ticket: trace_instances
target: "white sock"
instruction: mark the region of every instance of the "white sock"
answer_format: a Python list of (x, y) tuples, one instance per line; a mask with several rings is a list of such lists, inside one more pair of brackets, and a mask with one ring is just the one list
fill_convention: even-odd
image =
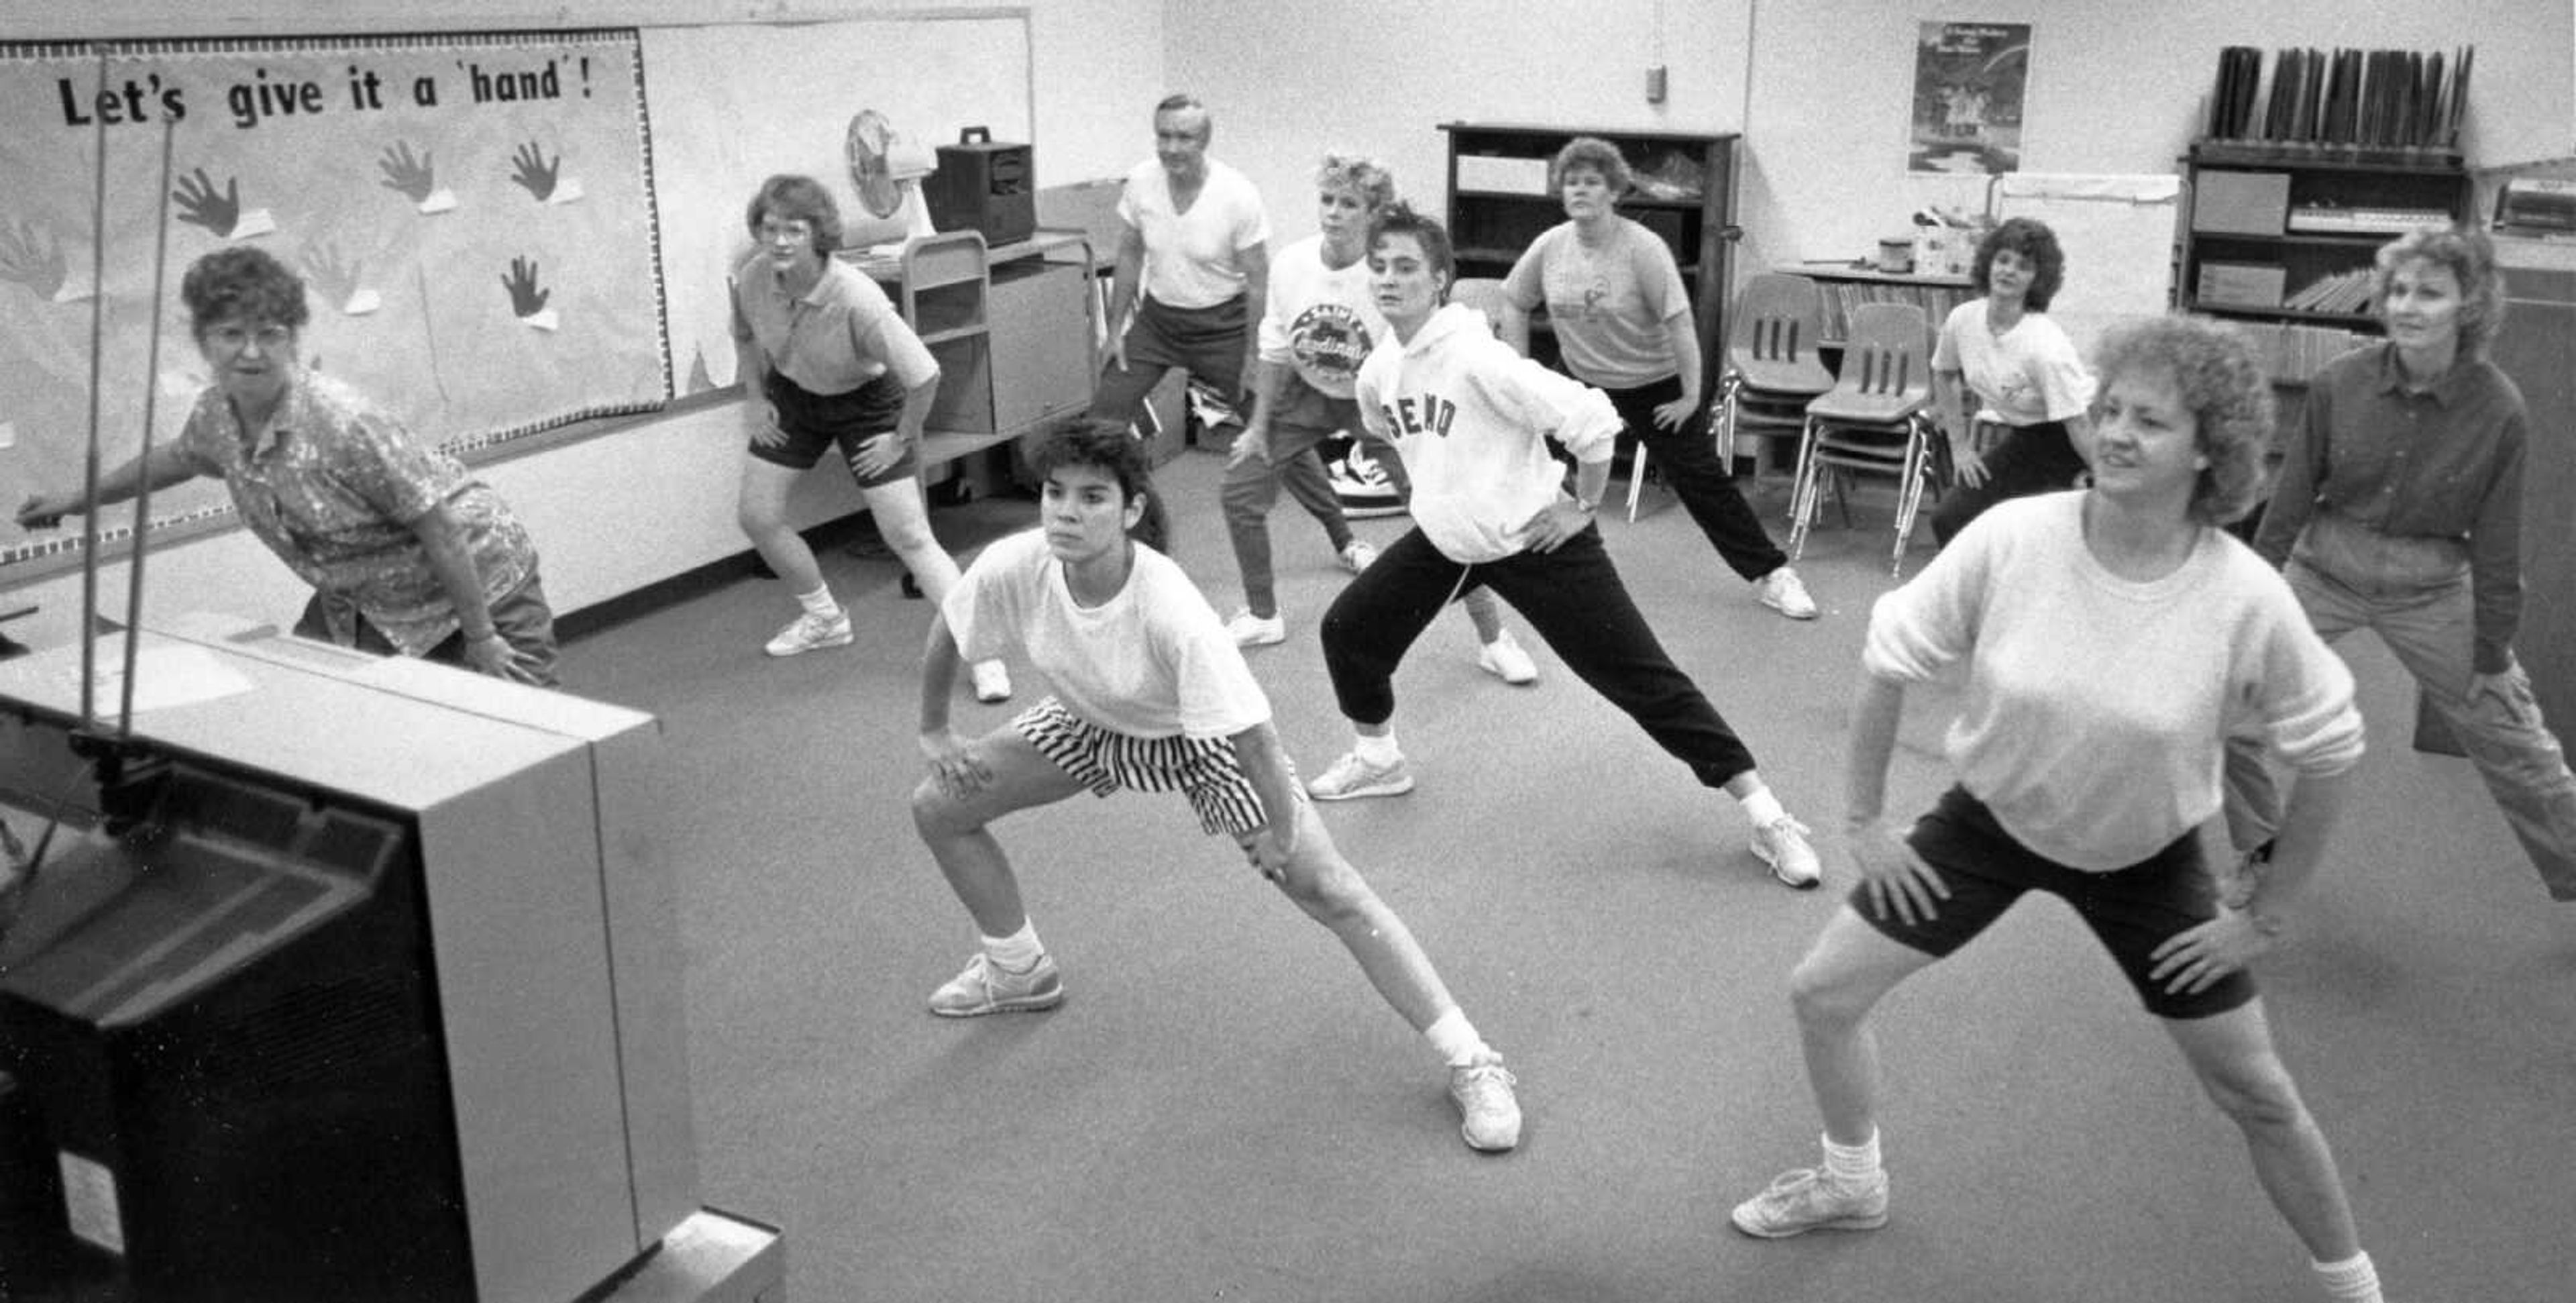
[(1787, 816), (1785, 809), (1772, 792), (1766, 786), (1738, 799), (1748, 819), (1754, 827), (1765, 827)]
[(1822, 1137), (1826, 1173), (1845, 1185), (1866, 1184), (1879, 1178), (1882, 1174), (1879, 1134), (1874, 1128), (1868, 1140), (1857, 1146), (1839, 1145), (1829, 1135)]
[(820, 618), (828, 618), (839, 613), (840, 608), (826, 583), (809, 593), (797, 595), (797, 599), (807, 613)]
[(1489, 1053), (1489, 1049), (1462, 1010), (1453, 1007), (1423, 1031), (1423, 1035), (1446, 1065), (1453, 1067), (1467, 1066)]
[(1403, 758), (1395, 736), (1390, 728), (1383, 736), (1357, 735), (1354, 747), (1355, 753), (1365, 762), (1374, 767), (1383, 768), (1400, 762)]
[(1045, 954), (1031, 921), (1024, 920), (1023, 926), (1008, 937), (983, 936), (982, 940), (984, 951), (990, 960), (1007, 971), (1022, 974), (1035, 967)]
[(2357, 1252), (2350, 1258), (2336, 1263), (2312, 1262), (2313, 1268), (2325, 1285), (2330, 1297), (2342, 1303), (2382, 1303), (2383, 1297), (2374, 1264), (2366, 1252)]

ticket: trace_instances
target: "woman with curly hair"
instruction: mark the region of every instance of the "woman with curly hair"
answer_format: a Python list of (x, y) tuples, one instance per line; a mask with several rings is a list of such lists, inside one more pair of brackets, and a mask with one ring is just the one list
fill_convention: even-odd
[[(1987, 508), (2005, 499), (2071, 487), (2085, 467), (2077, 449), (2094, 385), (2070, 339), (2045, 313), (2064, 282), (2065, 258), (2056, 236), (2045, 224), (2025, 217), (2003, 221), (1978, 244), (1971, 282), (1982, 294), (1953, 310), (1940, 328), (1932, 365), (1938, 419), (1947, 433), (1955, 482), (1933, 515), (1934, 536), (1944, 544)], [(1973, 428), (1981, 407), (2007, 428), (2001, 443), (1981, 453), (1973, 445)]]
[[(2332, 1154), (2275, 1048), (2249, 970), (2293, 917), (2364, 741), (2350, 674), (2309, 627), (2286, 583), (2222, 526), (2251, 508), (2271, 422), (2269, 385), (2245, 344), (2216, 323), (2169, 316), (2128, 324), (2104, 339), (2097, 361), (2104, 382), (2088, 440), (2091, 487), (2003, 502), (1961, 533), (1917, 579), (1878, 600), (1866, 643), (1847, 774), (1848, 843), (1861, 880), (1792, 975), (1792, 998), (1824, 1131), (1822, 1166), (1788, 1173), (1733, 1211), (1736, 1228), (1761, 1238), (1884, 1225), (1889, 1199), (1876, 1121), (1879, 1068), (1869, 1011), (1902, 980), (1968, 942), (2032, 889), (2059, 895), (2095, 932), (2215, 1102), (2240, 1129), (2263, 1189), (2305, 1247), (2331, 1298), (2380, 1299)], [(2221, 906), (2202, 860), (2196, 828), (2219, 810), (2222, 737), (2258, 731), (2297, 773), (2272, 874), (2249, 901)], [(1882, 819), (1886, 779), (1907, 687), (1961, 667), (1967, 687), (1945, 743), (1958, 782), (1903, 836)]]
[[(2521, 524), (2528, 416), (2516, 385), (2485, 356), (2504, 310), (2502, 281), (2489, 237), (2476, 230), (2425, 228), (2385, 245), (2377, 254), (2374, 301), (2388, 338), (2331, 361), (2310, 383), (2303, 417), (2288, 437), (2278, 485), (2255, 539), (2256, 551), (2280, 565), (2313, 626), (2330, 641), (2359, 628), (2373, 629), (2401, 661), (2477, 767), (2552, 898), (2576, 901), (2576, 776), (2543, 718), (2513, 647), (2522, 605)], [(2230, 768), (2232, 833), (2241, 848), (2261, 842), (2277, 810), (2259, 768), (2240, 757)]]

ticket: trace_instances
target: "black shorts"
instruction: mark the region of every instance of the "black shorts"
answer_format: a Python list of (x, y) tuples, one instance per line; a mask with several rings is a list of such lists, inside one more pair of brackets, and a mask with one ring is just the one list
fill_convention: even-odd
[(900, 382), (889, 372), (846, 393), (826, 395), (811, 394), (775, 370), (768, 374), (765, 390), (786, 441), (775, 446), (751, 445), (748, 450), (755, 458), (795, 470), (809, 469), (818, 463), (826, 449), (836, 444), (862, 488), (870, 488), (915, 476), (918, 468), (918, 449), (907, 447), (899, 460), (879, 476), (861, 476), (855, 464), (864, 441), (898, 428), (904, 395)]
[(1952, 894), (1938, 905), (1937, 918), (1912, 924), (1875, 916), (1864, 887), (1854, 889), (1850, 904), (1866, 921), (1890, 938), (1937, 957), (1949, 955), (1994, 922), (2027, 890), (2043, 890), (2064, 898), (2103, 943), (2151, 1013), (2173, 1020), (2206, 1017), (2241, 1007), (2258, 993), (2244, 971), (2233, 972), (2194, 995), (2170, 994), (2149, 977), (2152, 951), (2173, 936), (2217, 916), (2216, 888), (2203, 859), (2197, 833), (2188, 833), (2144, 861), (2110, 872), (2086, 872), (2046, 859), (2012, 838), (1980, 800), (1954, 785), (1908, 834), (1907, 844), (1940, 875)]

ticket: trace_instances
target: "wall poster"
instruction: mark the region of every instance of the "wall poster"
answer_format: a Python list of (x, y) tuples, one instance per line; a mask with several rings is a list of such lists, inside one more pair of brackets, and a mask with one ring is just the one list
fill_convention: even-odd
[[(637, 32), (630, 30), (289, 39), (0, 44), (0, 256), (0, 485), (11, 507), (29, 492), (80, 484), (91, 417), (94, 327), (102, 470), (137, 452), (150, 393), (155, 445), (171, 440), (208, 377), (177, 290), (193, 260), (226, 244), (255, 243), (304, 275), (311, 317), (300, 342), (306, 364), (354, 383), (430, 442), (461, 452), (592, 417), (658, 409), (672, 396)], [(231, 514), (221, 485), (202, 479), (153, 496), (153, 529)], [(79, 525), (28, 535), (0, 515), (0, 570), (78, 548)], [(103, 538), (129, 534), (130, 508), (116, 507), (98, 521)], [(166, 264), (155, 295), (156, 253)]]
[(2020, 164), (2031, 33), (2030, 24), (1926, 21), (1920, 24), (1912, 109), (1909, 172), (1992, 174), (2016, 173)]

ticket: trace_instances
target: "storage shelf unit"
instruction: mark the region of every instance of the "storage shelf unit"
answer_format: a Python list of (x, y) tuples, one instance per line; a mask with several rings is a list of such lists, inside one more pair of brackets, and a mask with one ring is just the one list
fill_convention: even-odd
[(944, 232), (908, 241), (900, 252), (889, 257), (853, 250), (840, 255), (883, 284), (941, 368), (940, 386), (926, 424), (920, 458), (925, 467), (940, 465), (1033, 433), (1089, 407), (1097, 363), (1092, 348), (1092, 245), (1082, 232), (1041, 229), (1028, 240), (990, 247), (973, 231)]
[(2178, 299), (2186, 310), (2241, 320), (2305, 323), (2360, 330), (2377, 329), (2363, 297), (2374, 252), (2397, 234), (2419, 225), (2461, 221), (2472, 201), (2469, 177), (2455, 155), (2434, 151), (2336, 151), (2313, 148), (2264, 149), (2234, 143), (2196, 146), (2185, 160), (2190, 212), (2181, 237)]
[[(1637, 190), (1619, 200), (1619, 212), (1649, 228), (1672, 249), (1690, 296), (1703, 359), (1704, 385), (1713, 392), (1720, 365), (1726, 313), (1731, 307), (1731, 253), (1740, 232), (1734, 223), (1737, 133), (1705, 134), (1452, 122), (1439, 125), (1448, 138), (1448, 219), (1460, 277), (1503, 277), (1539, 234), (1565, 220), (1562, 204), (1547, 187), (1547, 162), (1575, 136), (1596, 136), (1618, 147), (1635, 175), (1688, 193), (1664, 196)], [(1545, 359), (1551, 348), (1542, 312), (1534, 315), (1532, 347)]]

